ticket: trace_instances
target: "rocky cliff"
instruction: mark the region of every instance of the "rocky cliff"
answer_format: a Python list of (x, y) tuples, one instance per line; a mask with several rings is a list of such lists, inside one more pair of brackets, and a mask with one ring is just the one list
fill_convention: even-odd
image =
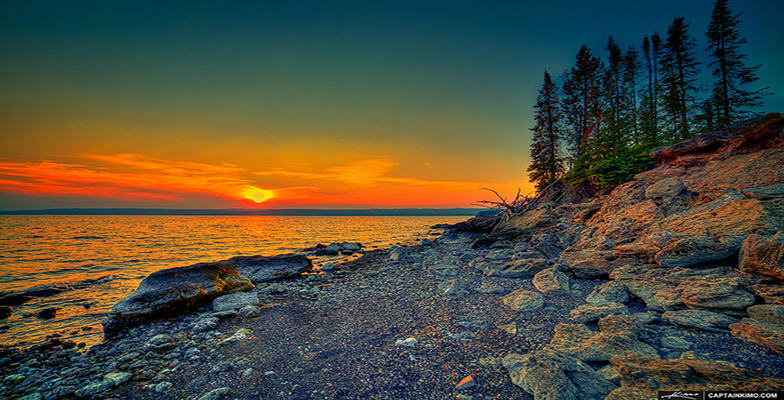
[[(543, 259), (570, 278), (594, 279), (606, 281), (586, 299), (589, 303), (613, 310), (623, 310), (621, 302), (641, 301), (649, 312), (674, 325), (696, 330), (731, 331), (734, 336), (766, 346), (784, 356), (784, 118), (779, 114), (769, 114), (653, 151), (652, 156), (659, 161), (658, 166), (605, 194), (577, 203), (543, 201), (527, 212), (504, 221), (475, 242), (484, 246), (499, 240), (529, 240)], [(526, 355), (511, 354), (504, 360), (513, 380), (537, 399), (562, 398), (552, 392), (552, 387), (538, 383), (533, 372), (540, 373), (542, 363), (552, 365), (560, 380), (569, 379), (565, 371), (580, 370), (579, 363), (591, 360), (557, 344), (556, 337), (548, 348)], [(633, 354), (618, 353), (609, 358), (617, 371), (647, 375), (647, 370), (686, 369), (692, 374), (707, 367), (693, 361), (674, 361), (667, 365), (644, 359), (651, 356), (628, 347)], [(739, 390), (743, 384), (716, 375), (710, 380), (702, 374), (701, 379), (670, 381), (670, 387), (693, 390), (719, 388)], [(613, 391), (612, 399), (654, 397), (658, 384), (636, 385), (633, 377), (621, 375), (622, 387)], [(604, 389), (593, 380), (592, 386), (581, 389), (601, 393)], [(581, 388), (573, 379), (567, 386)], [(551, 199), (560, 197), (551, 193), (542, 198)], [(763, 385), (756, 390), (772, 389)], [(582, 332), (590, 336), (597, 332)]]

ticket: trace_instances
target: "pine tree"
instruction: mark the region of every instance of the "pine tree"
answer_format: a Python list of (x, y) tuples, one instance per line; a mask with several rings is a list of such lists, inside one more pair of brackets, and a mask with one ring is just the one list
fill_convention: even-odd
[(602, 118), (600, 79), (603, 73), (604, 66), (600, 59), (594, 56), (588, 46), (583, 43), (576, 57), (575, 66), (564, 74), (563, 95), (561, 103), (565, 120), (566, 130), (565, 137), (568, 162), (573, 165), (586, 155), (590, 137), (597, 130)]
[(757, 73), (761, 66), (746, 66), (744, 62), (747, 56), (740, 53), (740, 47), (748, 41), (741, 36), (737, 26), (742, 22), (740, 13), (735, 14), (729, 7), (728, 0), (716, 0), (707, 33), (709, 54), (712, 60), (708, 65), (712, 70), (712, 74), (714, 78), (712, 93), (709, 102), (705, 107), (712, 110), (712, 116), (718, 126), (723, 126), (747, 117), (752, 109), (762, 106), (762, 97), (767, 94), (766, 88), (755, 91), (741, 89), (746, 85), (758, 80)]
[(545, 71), (543, 87), (539, 92), (535, 106), (535, 125), (531, 130), (533, 134), (533, 142), (531, 146), (531, 163), (528, 169), (530, 179), (536, 183), (537, 190), (542, 190), (557, 180), (564, 171), (563, 159), (560, 152), (560, 140), (563, 133), (562, 122), (563, 118), (559, 106), (558, 88), (553, 82), (549, 73)]
[(628, 101), (627, 108), (626, 106), (628, 125), (631, 129), (631, 133), (636, 142), (639, 142), (638, 119), (638, 106), (637, 102), (638, 96), (638, 90), (637, 86), (641, 65), (639, 59), (639, 54), (634, 46), (630, 46), (623, 57), (623, 84), (625, 93), (625, 97)]
[(662, 95), (663, 108), (668, 117), (667, 121), (670, 131), (670, 140), (679, 141), (691, 137), (691, 130), (690, 121), (695, 109), (696, 77), (698, 73), (698, 62), (695, 55), (696, 40), (688, 33), (689, 24), (685, 23), (684, 17), (677, 17), (669, 27), (667, 38), (664, 44), (664, 51), (661, 64), (663, 74), (662, 79), (662, 84), (664, 91)]
[(658, 72), (660, 41), (659, 33), (655, 33), (650, 39), (647, 35), (643, 38), (642, 47), (644, 63), (647, 79), (647, 85), (641, 103), (639, 115), (640, 115), (640, 128), (642, 132), (640, 141), (650, 148), (656, 147), (660, 144), (659, 131), (659, 91)]

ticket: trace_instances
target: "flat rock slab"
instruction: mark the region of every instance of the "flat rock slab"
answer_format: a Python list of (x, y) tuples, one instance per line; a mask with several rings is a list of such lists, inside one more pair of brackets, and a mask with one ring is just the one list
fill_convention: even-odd
[(652, 359), (631, 353), (611, 359), (611, 363), (619, 373), (621, 378), (621, 387), (612, 391), (605, 400), (656, 399), (658, 390), (689, 391), (711, 390), (722, 391), (779, 391), (784, 390), (784, 379), (763, 378), (747, 370), (737, 368), (728, 363), (685, 359), (670, 360)]
[(259, 304), (259, 300), (257, 294), (254, 292), (238, 292), (236, 293), (228, 294), (215, 298), (212, 303), (213, 311), (217, 312), (240, 309), (246, 306), (255, 306)]
[(736, 318), (723, 314), (711, 311), (690, 309), (686, 310), (668, 311), (662, 314), (661, 318), (667, 320), (672, 324), (687, 328), (694, 328), (707, 331), (725, 331), (732, 324), (740, 321)]
[(301, 255), (290, 255), (264, 256), (257, 255), (253, 256), (240, 256), (229, 259), (228, 262), (235, 265), (238, 272), (250, 279), (253, 283), (269, 281), (277, 279), (294, 277), (308, 271), (312, 270), (313, 267), (311, 259)]
[(254, 287), (250, 280), (238, 272), (234, 264), (228, 260), (210, 263), (201, 263), (189, 266), (162, 270), (152, 273), (142, 281), (134, 293), (114, 305), (104, 326), (104, 332), (109, 335), (130, 326), (135, 326), (159, 318), (185, 314), (211, 301), (218, 296), (235, 292), (249, 290)]
[(718, 278), (714, 279), (705, 279), (692, 281), (679, 285), (679, 289), (681, 289), (681, 298), (686, 306), (691, 308), (695, 308), (719, 311), (741, 315), (745, 315), (745, 309), (754, 304), (755, 299), (754, 295), (745, 290), (743, 280), (738, 278)]
[(543, 296), (538, 292), (523, 290), (522, 289), (513, 292), (501, 298), (504, 304), (511, 308), (512, 310), (522, 312), (535, 310), (540, 308), (543, 306), (544, 302)]
[(697, 264), (729, 258), (738, 252), (741, 247), (741, 241), (736, 239), (735, 240), (717, 241), (712, 237), (706, 236), (695, 236), (674, 241), (665, 246), (655, 257), (657, 263), (663, 267), (669, 268), (674, 267), (685, 267), (692, 266)]

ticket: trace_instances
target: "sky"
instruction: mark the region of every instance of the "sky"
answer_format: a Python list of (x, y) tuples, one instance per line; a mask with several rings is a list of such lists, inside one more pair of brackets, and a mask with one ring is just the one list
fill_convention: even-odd
[[(712, 0), (661, 0), (654, 3), (624, 0), (474, 1), (150, 1), (49, 1), (3, 0), (0, 9), (0, 210), (76, 207), (195, 208), (431, 208), (470, 207), (482, 200), (497, 200), (489, 187), (508, 200), (534, 191), (527, 177), (535, 99), (547, 70), (556, 78), (573, 65), (574, 56), (584, 42), (602, 57), (609, 34), (623, 47), (638, 46), (645, 34), (665, 34), (674, 17), (685, 16), (703, 59)], [(766, 98), (764, 112), (784, 112), (784, 25), (779, 22), (784, 6), (780, 0), (730, 0), (730, 7), (742, 14), (741, 33), (749, 40), (743, 49), (751, 65), (762, 64), (759, 84), (775, 94)]]

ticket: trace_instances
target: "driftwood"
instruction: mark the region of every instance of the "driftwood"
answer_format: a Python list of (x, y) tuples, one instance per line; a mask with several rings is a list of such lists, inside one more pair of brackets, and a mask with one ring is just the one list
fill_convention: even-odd
[(487, 188), (480, 189), (492, 192), (498, 197), (500, 201), (489, 201), (485, 200), (477, 202), (480, 206), (493, 209), (500, 209), (501, 211), (496, 215), (500, 220), (507, 220), (514, 215), (526, 212), (531, 209), (546, 192), (556, 184), (560, 182), (562, 178), (568, 174), (567, 172), (535, 195), (529, 194), (525, 196), (521, 196), (521, 190), (518, 188), (517, 194), (512, 202), (507, 202), (507, 200), (494, 190)]

